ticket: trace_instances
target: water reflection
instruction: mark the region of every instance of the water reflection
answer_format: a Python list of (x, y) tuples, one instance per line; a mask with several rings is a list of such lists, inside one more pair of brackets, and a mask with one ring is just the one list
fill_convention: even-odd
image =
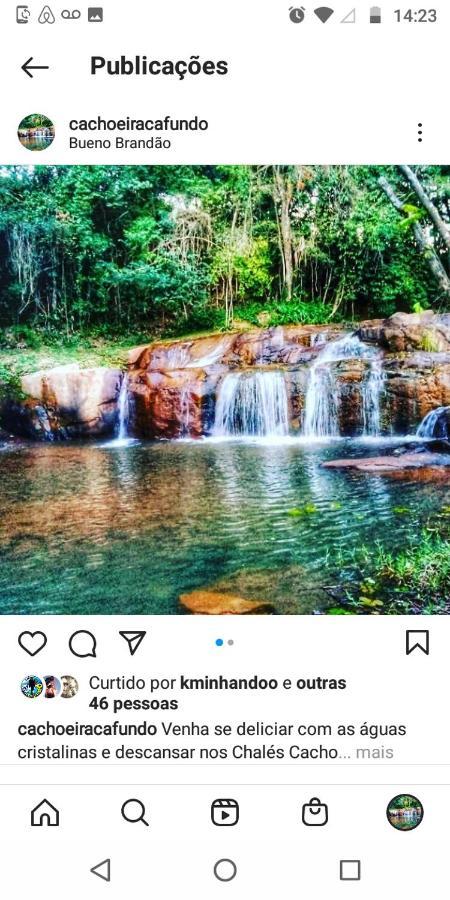
[(236, 573), (257, 572), (260, 586), (263, 572), (275, 585), (289, 584), (284, 611), (311, 611), (318, 601), (313, 588), (332, 572), (337, 551), (351, 553), (354, 548), (377, 540), (395, 549), (432, 512), (450, 501), (448, 483), (424, 483), (322, 469), (323, 460), (368, 451), (348, 441), (312, 445), (291, 439), (280, 443), (200, 442), (118, 445), (51, 445), (8, 450), (0, 458), (0, 590), (3, 612), (176, 613), (180, 593), (236, 577)]

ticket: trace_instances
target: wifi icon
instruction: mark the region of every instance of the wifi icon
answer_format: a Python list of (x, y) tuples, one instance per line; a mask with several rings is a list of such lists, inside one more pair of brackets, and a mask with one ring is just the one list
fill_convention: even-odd
[(315, 15), (319, 18), (322, 23), (326, 23), (333, 14), (334, 10), (328, 7), (320, 7), (314, 10)]

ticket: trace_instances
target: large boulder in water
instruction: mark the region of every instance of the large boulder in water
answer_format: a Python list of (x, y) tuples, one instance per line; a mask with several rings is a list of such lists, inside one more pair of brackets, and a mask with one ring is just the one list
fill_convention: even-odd
[(97, 437), (113, 433), (117, 420), (117, 402), (123, 375), (121, 370), (101, 367), (81, 369), (76, 363), (36, 372), (22, 377), (21, 384), (22, 398), (5, 402), (2, 417), (7, 427), (12, 431), (26, 437), (44, 440)]
[(382, 348), (392, 353), (399, 353), (419, 351), (442, 352), (450, 350), (450, 324), (448, 316), (435, 314), (431, 311), (410, 314), (399, 312), (384, 320), (360, 324), (357, 334), (363, 341), (377, 344)]
[(385, 393), (384, 404), (386, 421), (392, 433), (405, 434), (415, 431), (427, 414), (439, 407), (450, 406), (450, 353), (419, 352), (386, 357), (383, 366), (385, 381), (384, 385)]

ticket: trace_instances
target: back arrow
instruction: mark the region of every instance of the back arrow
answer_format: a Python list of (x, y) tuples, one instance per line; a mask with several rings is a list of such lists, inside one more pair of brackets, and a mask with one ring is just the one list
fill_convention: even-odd
[(30, 70), (44, 70), (49, 69), (49, 66), (29, 65), (33, 62), (33, 57), (30, 57), (21, 67), (24, 72), (31, 78), (35, 77)]
[(108, 882), (112, 881), (111, 880), (111, 861), (108, 857), (108, 859), (104, 860), (89, 870), (91, 873)]

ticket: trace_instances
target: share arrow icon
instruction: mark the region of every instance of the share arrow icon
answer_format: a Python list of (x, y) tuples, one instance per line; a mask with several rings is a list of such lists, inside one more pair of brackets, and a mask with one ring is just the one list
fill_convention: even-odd
[(127, 642), (131, 657), (135, 654), (141, 644), (147, 633), (146, 631), (120, 631), (119, 633), (124, 639)]

